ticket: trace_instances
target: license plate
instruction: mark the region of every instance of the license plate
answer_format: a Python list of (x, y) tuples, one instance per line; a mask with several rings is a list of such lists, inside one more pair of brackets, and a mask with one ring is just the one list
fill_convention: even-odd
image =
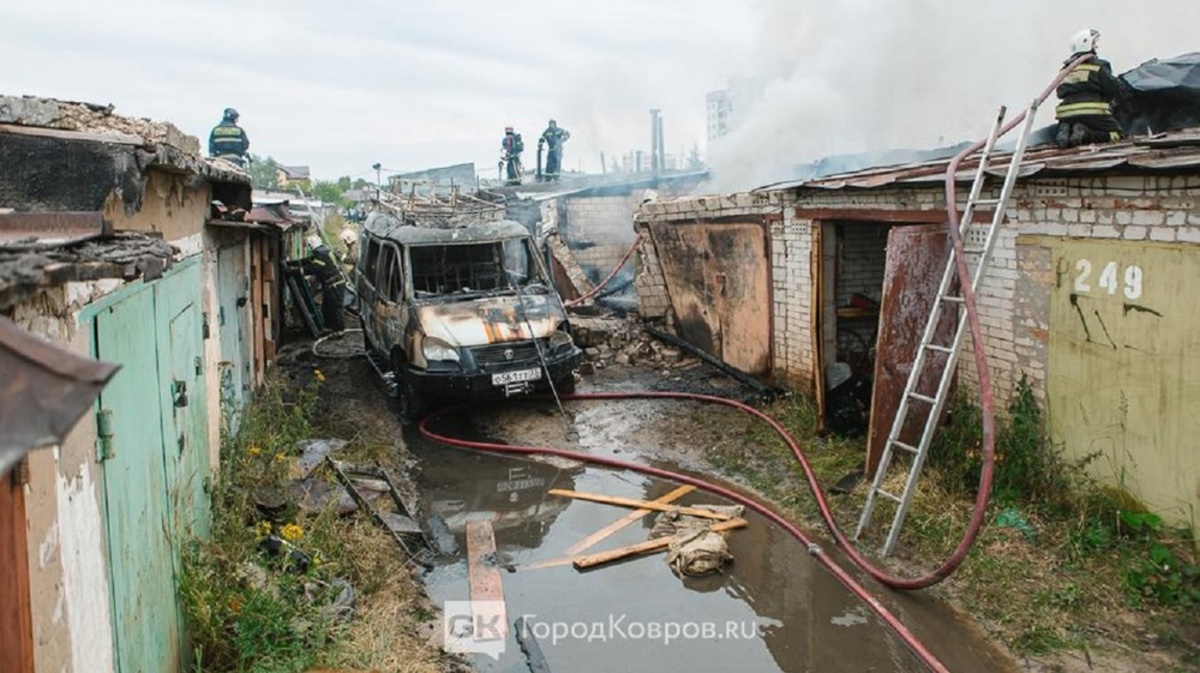
[(515, 383), (540, 380), (542, 377), (542, 370), (538, 368), (519, 370), (497, 373), (492, 375), (492, 384), (497, 386)]

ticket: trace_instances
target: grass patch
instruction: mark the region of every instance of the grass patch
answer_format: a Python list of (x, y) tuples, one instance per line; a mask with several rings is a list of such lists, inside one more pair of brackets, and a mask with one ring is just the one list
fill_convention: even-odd
[[(1078, 648), (1100, 651), (1116, 643), (1128, 650), (1142, 649), (1144, 638), (1195, 648), (1200, 629), (1200, 572), (1190, 531), (1170, 530), (1125, 491), (1097, 484), (1085, 469), (1094, 457), (1072, 461), (1049, 441), (1043, 413), (1027, 381), (1022, 380), (997, 423), (994, 487), (987, 520), (974, 549), (956, 574), (936, 590), (959, 605), (1019, 655), (1033, 655)], [(952, 402), (947, 424), (938, 432), (906, 522), (898, 553), (885, 563), (903, 573), (905, 568), (925, 572), (946, 557), (962, 537), (978, 490), (982, 434), (979, 408), (973, 400), (961, 396)], [(806, 525), (819, 525), (815, 505), (795, 459), (768, 427), (738, 413), (699, 416), (718, 442), (708, 451), (711, 463), (751, 487)], [(763, 409), (797, 437), (824, 488), (862, 464), (866, 441), (817, 436), (815, 405), (801, 397), (777, 401)], [(852, 494), (829, 499), (843, 531), (853, 531), (870, 483), (863, 481)], [(890, 503), (880, 502), (859, 550), (871, 554), (879, 547), (891, 517)]]
[[(362, 517), (341, 518), (333, 508), (315, 513), (301, 511), (289, 496), (289, 472), (297, 440), (328, 435), (318, 415), (318, 393), (324, 377), (316, 370), (303, 384), (290, 386), (275, 376), (243, 416), (239, 434), (223, 439), (220, 480), (213, 493), (212, 540), (190, 542), (185, 549), (180, 588), (193, 657), (193, 671), (260, 673), (302, 671), (318, 666), (417, 672), (445, 670), (442, 655), (417, 635), (417, 627), (431, 614), (417, 582), (390, 538)], [(356, 436), (345, 451), (345, 459), (365, 462), (386, 456), (389, 444), (380, 437)], [(342, 602), (349, 586), (355, 594), (355, 609), (345, 610)]]

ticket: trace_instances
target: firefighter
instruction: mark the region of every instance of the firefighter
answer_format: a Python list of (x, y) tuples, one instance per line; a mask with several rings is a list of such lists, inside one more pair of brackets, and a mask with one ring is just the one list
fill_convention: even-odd
[(289, 262), (289, 265), (298, 266), (307, 274), (316, 276), (321, 288), (321, 311), (325, 328), (334, 332), (339, 332), (345, 329), (343, 313), (345, 280), (330, 250), (317, 233), (308, 235), (306, 241), (310, 249), (310, 255), (302, 260)]
[(501, 163), (505, 170), (505, 184), (510, 185), (521, 185), (522, 166), (520, 160), (520, 155), (523, 150), (523, 142), (520, 134), (515, 132), (513, 126), (505, 127), (505, 135), (502, 141)]
[(1061, 147), (1072, 147), (1084, 144), (1113, 142), (1122, 139), (1123, 133), (1120, 125), (1113, 114), (1113, 104), (1121, 92), (1120, 81), (1113, 75), (1111, 64), (1095, 55), (1100, 34), (1096, 29), (1085, 29), (1074, 36), (1071, 42), (1072, 55), (1064, 65), (1068, 64), (1085, 55), (1091, 56), (1067, 76), (1056, 92), (1061, 101), (1056, 110), (1057, 125), (1056, 144)]
[(246, 158), (250, 144), (246, 132), (237, 123), (240, 114), (233, 108), (225, 108), (222, 121), (211, 130), (209, 141), (209, 156), (225, 159), (245, 168)]
[(544, 143), (548, 151), (544, 176), (546, 180), (558, 180), (561, 168), (563, 145), (570, 137), (570, 133), (565, 129), (558, 127), (556, 120), (550, 119), (547, 127), (539, 139), (539, 153)]

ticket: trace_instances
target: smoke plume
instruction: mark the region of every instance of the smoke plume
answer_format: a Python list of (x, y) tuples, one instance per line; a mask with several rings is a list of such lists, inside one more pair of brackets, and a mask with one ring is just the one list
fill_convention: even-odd
[[(1049, 83), (1068, 54), (1069, 38), (1085, 26), (1101, 30), (1100, 52), (1120, 74), (1150, 59), (1200, 50), (1200, 40), (1194, 32), (1200, 6), (1186, 0), (1151, 0), (1137, 4), (1028, 0), (1006, 2), (919, 0), (758, 0), (754, 4), (758, 26), (747, 75), (767, 81), (761, 99), (746, 112), (739, 127), (709, 148), (713, 192), (746, 189), (797, 175), (797, 166), (831, 155), (903, 148), (931, 148), (985, 136), (999, 106), (1007, 105), (1013, 115)], [(1052, 111), (1043, 108), (1038, 124), (1053, 123)]]

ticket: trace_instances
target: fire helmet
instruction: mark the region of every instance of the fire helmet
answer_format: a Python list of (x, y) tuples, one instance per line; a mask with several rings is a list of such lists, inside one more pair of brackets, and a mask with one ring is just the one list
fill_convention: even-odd
[(306, 236), (306, 241), (309, 247), (314, 250), (324, 244), (319, 234), (313, 233)]
[(1072, 39), (1070, 45), (1072, 54), (1080, 54), (1088, 52), (1094, 52), (1097, 48), (1100, 32), (1094, 29), (1084, 29), (1075, 34)]
[(237, 110), (233, 108), (226, 108), (223, 113), (224, 119), (230, 121), (235, 121), (239, 118), (239, 114)]

